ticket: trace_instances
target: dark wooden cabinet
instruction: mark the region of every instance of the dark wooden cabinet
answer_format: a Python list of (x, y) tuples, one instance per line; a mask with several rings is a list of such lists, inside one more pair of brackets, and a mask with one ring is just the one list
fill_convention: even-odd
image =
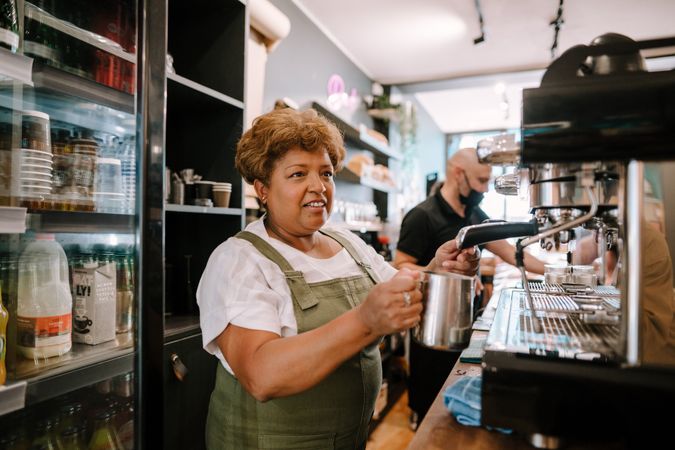
[(178, 450), (191, 449), (196, 450), (205, 448), (204, 433), (209, 400), (214, 386), (216, 369), (218, 362), (216, 358), (203, 350), (201, 342), (201, 334), (197, 334), (166, 343), (164, 349), (165, 370), (164, 385), (164, 449), (174, 449)]

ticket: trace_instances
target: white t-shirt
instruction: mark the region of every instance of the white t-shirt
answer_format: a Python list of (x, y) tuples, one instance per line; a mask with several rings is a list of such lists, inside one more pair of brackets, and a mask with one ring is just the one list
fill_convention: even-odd
[[(279, 266), (257, 251), (250, 242), (232, 236), (214, 250), (202, 275), (197, 291), (197, 301), (200, 311), (200, 321), (204, 349), (219, 358), (225, 368), (232, 373), (215, 340), (230, 323), (245, 328), (272, 332), (284, 337), (297, 335), (297, 328), (290, 289)], [(261, 219), (247, 225), (246, 230), (259, 236), (269, 243), (287, 260), (294, 270), (301, 271), (309, 284), (364, 273), (344, 248), (331, 258), (325, 259), (314, 258), (268, 235)], [(337, 229), (329, 229), (347, 238), (352, 244), (364, 262), (371, 265), (379, 281), (389, 280), (397, 271), (359, 237), (350, 231)]]

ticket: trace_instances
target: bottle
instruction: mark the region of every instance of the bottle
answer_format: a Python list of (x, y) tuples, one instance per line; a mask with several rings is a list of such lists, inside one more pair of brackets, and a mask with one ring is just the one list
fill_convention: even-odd
[(82, 412), (83, 408), (82, 403), (78, 402), (73, 402), (64, 405), (59, 409), (60, 420), (58, 430), (61, 434), (68, 428), (80, 426), (83, 420), (82, 417)]
[(42, 419), (37, 422), (35, 426), (36, 433), (31, 445), (30, 449), (51, 450), (60, 450), (60, 444), (56, 438), (54, 432), (54, 422), (50, 419)]
[(116, 270), (117, 268), (116, 315), (116, 333), (126, 333), (132, 330), (133, 322), (134, 300), (133, 265), (132, 254), (124, 253), (118, 256)]
[(16, 0), (0, 0), (0, 46), (5, 48), (15, 53), (19, 44), (19, 32), (17, 15)]
[(68, 265), (64, 250), (59, 243), (55, 241), (53, 234), (35, 234), (35, 241), (29, 243), (21, 254), (19, 260), (19, 267), (17, 301), (17, 348), (24, 357), (34, 359), (62, 355), (70, 350), (72, 345), (72, 310), (73, 302), (69, 282)]
[(112, 415), (109, 411), (101, 410), (95, 416), (95, 420), (94, 431), (88, 446), (89, 450), (124, 450), (120, 443), (116, 430), (112, 422)]
[(9, 315), (7, 310), (4, 306), (2, 299), (2, 287), (0, 284), (0, 385), (4, 385), (6, 380), (6, 366), (5, 362), (6, 352), (6, 332)]
[(61, 450), (86, 450), (85, 439), (85, 428), (80, 425), (78, 426), (71, 426), (64, 429), (60, 434)]

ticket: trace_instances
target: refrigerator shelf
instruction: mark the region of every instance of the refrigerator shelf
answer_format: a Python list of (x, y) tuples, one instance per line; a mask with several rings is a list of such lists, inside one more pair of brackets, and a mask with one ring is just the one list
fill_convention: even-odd
[(25, 394), (25, 407), (40, 402), (110, 378), (133, 370), (133, 349), (134, 337), (132, 333), (118, 334), (115, 340), (93, 346), (84, 344), (74, 343), (72, 349), (64, 355), (37, 361), (27, 359), (17, 356), (16, 367), (13, 371), (13, 379), (7, 382), (11, 386), (17, 384), (26, 383)]
[(36, 88), (54, 91), (83, 99), (96, 104), (109, 107), (116, 110), (130, 114), (134, 114), (134, 96), (125, 92), (112, 88), (96, 82), (35, 61), (33, 65), (33, 72), (32, 76), (33, 82)]
[(77, 212), (42, 210), (29, 210), (29, 214), (27, 214), (27, 228), (38, 232), (55, 233), (116, 233), (125, 234), (134, 233), (136, 229), (136, 217), (132, 215), (89, 212)]
[(25, 3), (25, 15), (35, 20), (63, 33), (127, 61), (136, 64), (136, 55), (128, 52), (118, 43), (110, 39), (93, 32), (78, 27), (65, 20), (60, 19), (52, 15), (38, 7), (30, 3)]

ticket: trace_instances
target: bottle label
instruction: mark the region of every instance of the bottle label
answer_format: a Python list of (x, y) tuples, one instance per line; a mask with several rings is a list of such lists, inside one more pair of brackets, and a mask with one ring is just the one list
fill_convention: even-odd
[(49, 61), (56, 61), (56, 51), (53, 49), (43, 44), (37, 42), (31, 41), (24, 41), (24, 54), (31, 55), (42, 58)]
[(39, 317), (27, 317), (17, 316), (17, 340), (19, 345), (26, 347), (32, 347), (36, 348), (69, 343), (71, 341), (72, 313), (60, 315), (59, 316)]
[(0, 27), (0, 42), (5, 43), (13, 49), (17, 48), (19, 44), (19, 38), (18, 34), (6, 29)]

